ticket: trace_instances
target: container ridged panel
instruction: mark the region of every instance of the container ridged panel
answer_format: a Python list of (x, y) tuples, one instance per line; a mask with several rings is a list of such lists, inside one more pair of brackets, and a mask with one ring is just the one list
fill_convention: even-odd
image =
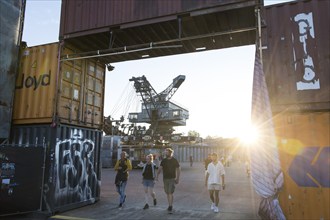
[(47, 123), (51, 122), (54, 111), (55, 97), (55, 90), (57, 74), (58, 58), (58, 43), (50, 44), (27, 48), (22, 51), (18, 75), (16, 82), (15, 97), (14, 102), (13, 123), (16, 124), (29, 122), (30, 123)]
[(239, 0), (227, 0), (223, 1), (213, 0), (177, 0), (173, 1), (155, 0), (136, 0), (124, 1), (112, 0), (95, 0), (91, 1), (83, 0), (76, 1), (62, 0), (60, 31), (60, 37), (66, 36), (70, 38), (70, 34), (89, 30), (106, 28), (110, 26), (120, 25), (128, 23), (150, 19), (151, 20), (155, 20), (161, 17), (173, 15), (178, 15), (190, 12), (196, 10), (206, 9), (207, 8), (224, 6), (233, 9), (255, 4), (255, 1)]
[(67, 125), (51, 126), (51, 124), (37, 124), (33, 125), (14, 125), (9, 143), (16, 146), (33, 147), (45, 143), (47, 148), (46, 159), (43, 199), (43, 206), (42, 211), (53, 213), (57, 211), (63, 211), (84, 206), (84, 205), (93, 203), (99, 200), (100, 196), (100, 183), (101, 173), (100, 152), (102, 141), (102, 131), (94, 129)]
[(330, 162), (329, 158), (330, 152), (330, 112), (311, 112), (307, 113), (284, 113), (276, 115), (274, 118), (275, 131), (278, 138), (279, 149), (282, 169), (285, 177), (284, 186), (282, 190), (279, 194), (280, 204), (288, 220), (293, 219), (300, 219), (304, 220), (315, 219), (329, 219), (330, 191)]

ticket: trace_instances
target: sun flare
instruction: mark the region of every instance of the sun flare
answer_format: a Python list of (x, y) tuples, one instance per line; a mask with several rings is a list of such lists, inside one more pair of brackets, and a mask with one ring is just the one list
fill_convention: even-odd
[(249, 125), (244, 129), (243, 130), (239, 136), (240, 139), (242, 143), (243, 143), (247, 146), (249, 146), (257, 141), (259, 137), (259, 133), (258, 129), (254, 126), (253, 125)]

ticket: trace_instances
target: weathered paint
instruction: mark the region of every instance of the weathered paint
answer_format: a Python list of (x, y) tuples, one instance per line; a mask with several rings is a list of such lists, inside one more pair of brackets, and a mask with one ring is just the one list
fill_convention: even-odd
[(329, 36), (330, 30), (329, 22), (330, 18), (329, 16), (330, 1), (326, 0), (309, 0), (307, 1), (298, 1), (266, 7), (264, 13), (265, 27), (263, 31), (263, 46), (268, 48), (263, 50), (264, 70), (269, 90), (273, 112), (280, 112), (285, 110), (296, 111), (306, 111), (330, 110), (330, 50), (329, 52), (330, 44)]
[(67, 45), (61, 45), (58, 43), (51, 43), (53, 44), (41, 45), (24, 49), (21, 54), (21, 58), (16, 85), (13, 116), (13, 124), (20, 124), (60, 123), (64, 123), (88, 127), (101, 128), (103, 121), (104, 83), (105, 81), (105, 65), (93, 59), (89, 59), (69, 61), (60, 61), (60, 54), (70, 54), (75, 53), (75, 49)]
[[(156, 0), (152, 1), (148, 0), (126, 0), (122, 1), (112, 0), (97, 0), (89, 1), (83, 0), (75, 1), (63, 0), (61, 12), (60, 37), (70, 38), (76, 36), (75, 33), (83, 32), (90, 33), (94, 32), (95, 33), (103, 32), (106, 27), (108, 31), (110, 26), (119, 26), (125, 24), (129, 24), (130, 27), (161, 22), (173, 19), (173, 15), (177, 16), (191, 13), (194, 15), (205, 14), (220, 11), (254, 6), (259, 2), (254, 0), (227, 0), (223, 1), (213, 0), (182, 0), (170, 1)], [(138, 21), (145, 21), (144, 22), (133, 24)]]
[(282, 113), (274, 116), (274, 122), (275, 130), (278, 140), (281, 163), (282, 170), (285, 176), (284, 186), (282, 190), (279, 194), (279, 198), (281, 206), (287, 219), (300, 219), (304, 220), (315, 219), (330, 219), (329, 211), (330, 199), (330, 111), (325, 112), (291, 113)]
[(255, 8), (263, 4), (263, 0), (170, 0), (105, 0), (77, 0), (73, 1), (63, 0), (62, 3), (59, 39), (69, 42), (84, 52), (97, 56), (104, 62), (113, 63), (130, 60), (145, 59), (146, 53), (150, 58), (194, 52), (198, 48), (205, 48), (205, 50), (212, 50), (254, 44), (256, 30)]
[(10, 140), (10, 144), (20, 147), (33, 147), (45, 144), (47, 148), (46, 159), (46, 164), (44, 174), (45, 178), (43, 188), (43, 211), (53, 213), (57, 211), (63, 211), (69, 209), (75, 208), (98, 201), (100, 197), (100, 176), (101, 172), (100, 155), (100, 150), (102, 142), (102, 131), (98, 130), (81, 127), (64, 125), (62, 124), (54, 127), (50, 124), (37, 124), (33, 125), (14, 125), (12, 131)]
[(9, 1), (0, 1), (0, 29), (1, 27), (0, 36), (0, 61), (1, 59), (0, 66), (0, 144), (2, 139), (8, 139), (11, 125), (12, 111), (14, 92), (16, 73), (17, 69), (19, 48), (21, 43), (24, 16), (25, 6), (25, 0), (13, 0)]

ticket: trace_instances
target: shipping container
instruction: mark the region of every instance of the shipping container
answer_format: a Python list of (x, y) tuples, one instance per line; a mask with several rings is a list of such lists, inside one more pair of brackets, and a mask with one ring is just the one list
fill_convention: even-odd
[(263, 44), (264, 49), (263, 52), (264, 70), (269, 91), (273, 112), (280, 112), (285, 110), (292, 111), (314, 111), (323, 110), (328, 111), (330, 107), (330, 42), (329, 38), (330, 28), (329, 24), (330, 16), (329, 10), (330, 6), (330, 1), (326, 0), (310, 0), (306, 1), (297, 1), (265, 7), (264, 13)]
[(103, 136), (103, 139), (101, 151), (101, 156), (102, 166), (103, 168), (107, 168), (114, 167), (116, 161), (119, 157), (120, 156), (116, 154), (118, 148), (121, 148), (121, 137), (119, 136), (112, 136), (106, 135), (108, 136)]
[(177, 0), (173, 1), (155, 0), (125, 0), (121, 1), (115, 0), (82, 0), (78, 1), (62, 0), (59, 40), (65, 40), (85, 52), (96, 55), (101, 54), (111, 54), (111, 56), (99, 57), (113, 63), (123, 61), (141, 59), (146, 56), (154, 57), (194, 52), (201, 50), (208, 50), (255, 44), (256, 29), (255, 8), (263, 5), (263, 0)]
[[(71, 209), (94, 203), (100, 199), (101, 170), (100, 155), (100, 151), (102, 143), (102, 131), (95, 129), (61, 124), (54, 126), (51, 124), (36, 124), (32, 125), (13, 125), (10, 139), (9, 146), (16, 147), (17, 156), (24, 158), (20, 154), (22, 148), (38, 148), (38, 146), (45, 146), (45, 165), (43, 171), (43, 187), (39, 189), (42, 193), (42, 200), (40, 204), (41, 211), (52, 214), (56, 212), (60, 212)], [(30, 155), (27, 162), (33, 164), (42, 159), (38, 153), (34, 155)], [(17, 187), (13, 185), (13, 191), (17, 197), (23, 198), (29, 191), (16, 191)], [(23, 173), (17, 173), (15, 178), (22, 178)], [(20, 161), (24, 164), (26, 161)], [(39, 195), (36, 192), (35, 196)]]
[(274, 116), (274, 121), (275, 131), (278, 138), (278, 143), (282, 170), (284, 174), (284, 185), (282, 190), (279, 194), (279, 199), (281, 207), (285, 215), (288, 220), (293, 219), (305, 220), (316, 219), (330, 219), (329, 209), (330, 205), (330, 111), (326, 112), (309, 112), (301, 113), (297, 112), (287, 113), (281, 113)]
[(61, 56), (75, 53), (76, 49), (67, 44), (52, 43), (48, 44), (25, 48), (21, 53), (19, 68), (16, 83), (15, 95), (13, 111), (13, 124), (32, 124), (51, 123), (58, 124), (62, 123), (66, 124), (96, 128), (101, 129), (103, 122), (103, 109), (104, 99), (105, 65), (99, 62), (95, 59), (85, 59), (65, 61), (61, 60)]
[(26, 0), (12, 0), (10, 1), (0, 1), (0, 61), (0, 122), (0, 144), (5, 139), (9, 138), (9, 134), (11, 125), (12, 111), (13, 102), (15, 86), (15, 82), (18, 62), (19, 52), (19, 48), (21, 44), (24, 15)]

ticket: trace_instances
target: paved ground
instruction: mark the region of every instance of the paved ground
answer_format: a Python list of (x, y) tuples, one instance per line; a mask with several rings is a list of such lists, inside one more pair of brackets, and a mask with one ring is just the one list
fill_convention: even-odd
[(252, 188), (250, 180), (245, 174), (244, 165), (237, 162), (226, 168), (226, 189), (220, 193), (220, 213), (213, 213), (210, 209), (210, 204), (207, 190), (204, 185), (204, 168), (202, 163), (195, 163), (192, 168), (186, 163), (181, 164), (182, 170), (180, 182), (177, 186), (174, 196), (174, 214), (168, 214), (166, 210), (168, 206), (165, 194), (163, 188), (162, 178), (156, 183), (155, 190), (158, 202), (157, 206), (152, 206), (147, 210), (143, 210), (144, 202), (144, 195), (142, 182), (141, 170), (135, 170), (131, 171), (129, 181), (127, 187), (127, 198), (125, 207), (122, 210), (118, 209), (118, 195), (115, 190), (114, 179), (115, 173), (113, 169), (103, 169), (102, 173), (101, 200), (95, 204), (86, 206), (59, 214), (51, 217), (50, 219), (132, 219), (136, 220), (141, 219), (213, 219), (239, 220), (237, 219), (249, 220), (260, 219), (257, 214), (259, 199)]

